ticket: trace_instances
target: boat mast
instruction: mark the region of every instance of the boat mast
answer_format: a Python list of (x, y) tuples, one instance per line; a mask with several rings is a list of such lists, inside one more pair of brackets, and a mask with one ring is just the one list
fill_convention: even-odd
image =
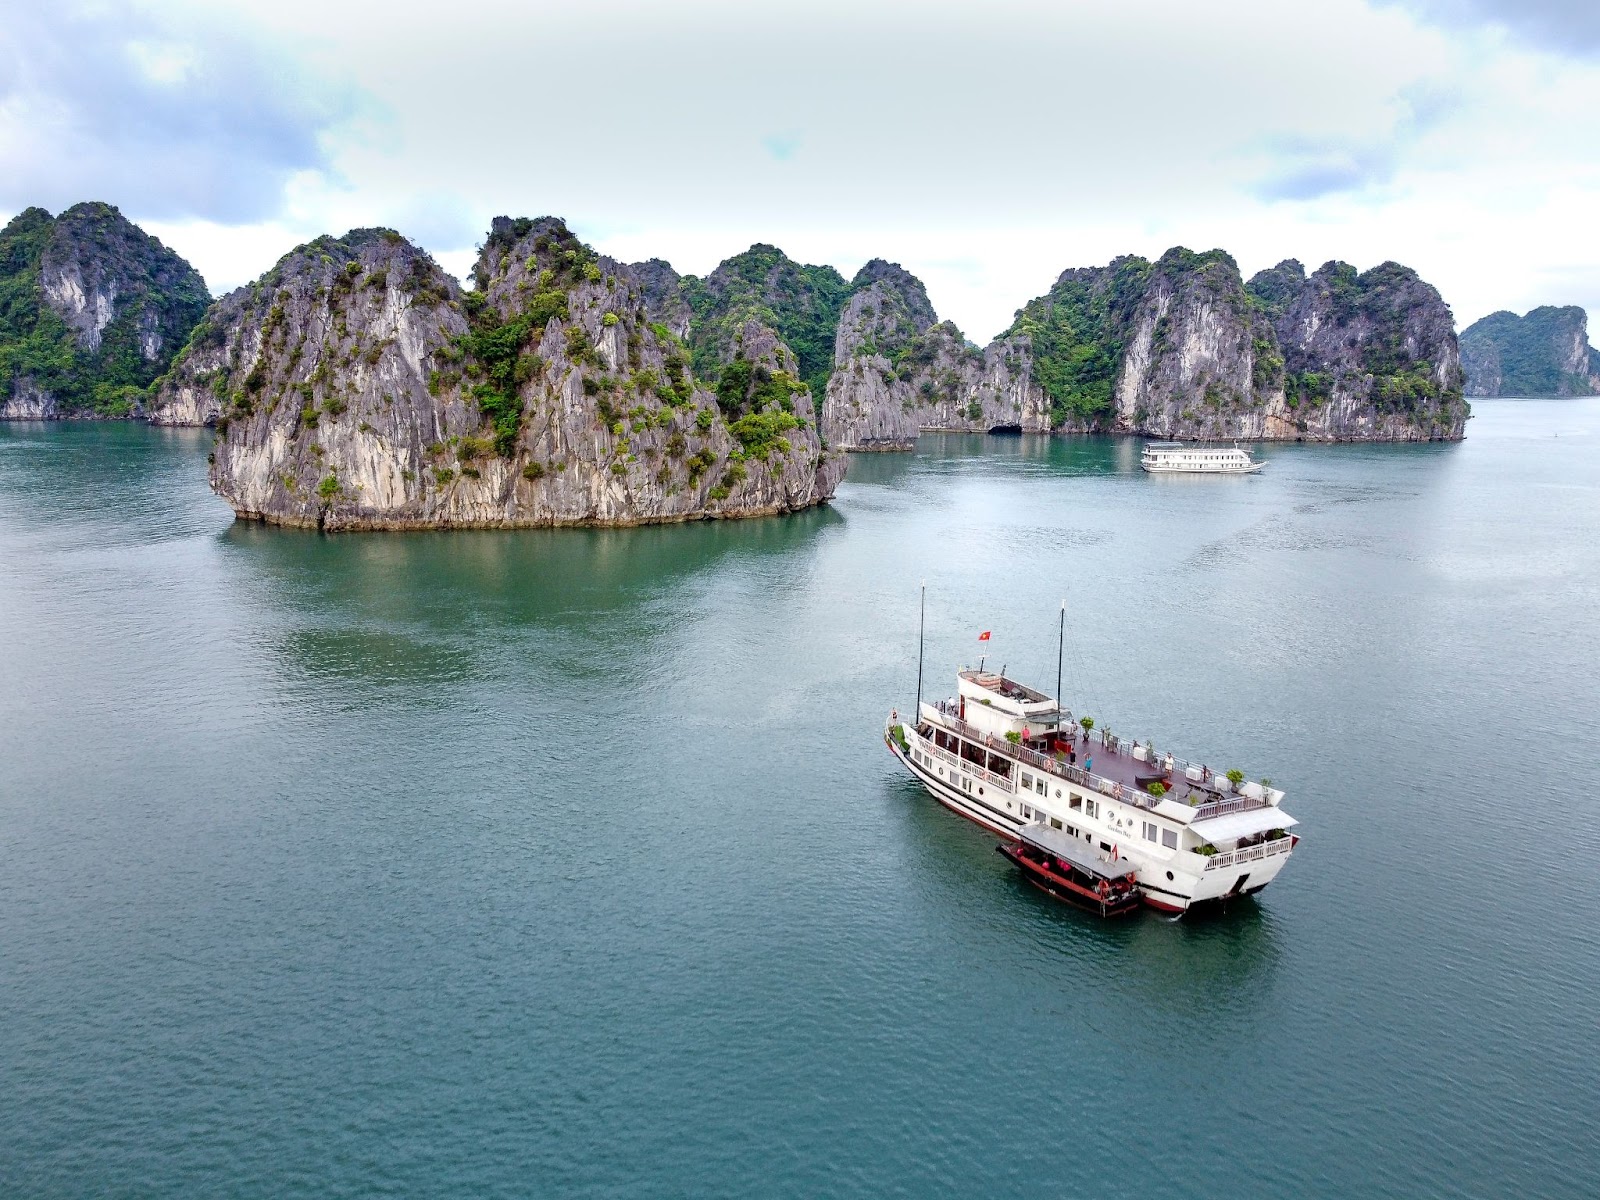
[[(1064, 625), (1066, 602), (1064, 598), (1061, 602), (1060, 619), (1060, 625), (1058, 635), (1058, 669), (1056, 693), (1056, 697), (1058, 708), (1058, 714), (1062, 707), (1062, 665), (1064, 645)], [(1059, 733), (1059, 723), (1057, 727)]]
[(923, 661), (925, 617), (926, 584), (924, 579), (921, 584), (921, 595), (919, 619), (919, 654), (917, 692), (917, 703), (913, 715), (913, 725), (920, 724), (920, 701), (923, 679)]

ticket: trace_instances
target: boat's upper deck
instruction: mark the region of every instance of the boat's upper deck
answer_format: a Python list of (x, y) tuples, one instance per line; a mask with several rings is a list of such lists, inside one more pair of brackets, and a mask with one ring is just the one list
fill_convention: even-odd
[(1049, 696), (998, 673), (967, 669), (958, 673), (958, 677), (993, 695), (1024, 705), (1034, 705), (1041, 704), (1054, 707), (1055, 701)]
[[(1060, 725), (1023, 740), (1011, 741), (965, 719), (976, 714), (959, 697), (933, 704), (924, 703), (922, 716), (986, 750), (1129, 803), (1152, 809), (1165, 804), (1168, 813), (1190, 822), (1276, 805), (1284, 793), (1261, 783), (1242, 782), (1237, 788), (1225, 773), (1182, 760), (1136, 740), (1130, 741), (1102, 727), (1086, 732), (1073, 723), (1072, 714), (1041, 693), (1012, 684), (1060, 715)], [(1149, 785), (1159, 781), (1167, 790), (1160, 798), (1149, 791)]]

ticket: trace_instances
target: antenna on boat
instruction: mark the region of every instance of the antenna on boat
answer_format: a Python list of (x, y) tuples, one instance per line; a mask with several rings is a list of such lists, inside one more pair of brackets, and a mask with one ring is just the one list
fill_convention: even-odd
[(917, 694), (917, 704), (913, 716), (913, 724), (920, 724), (920, 701), (923, 679), (923, 656), (925, 621), (926, 584), (924, 579), (921, 583), (921, 595), (919, 619), (919, 656)]
[(1062, 707), (1062, 664), (1064, 645), (1064, 625), (1066, 602), (1064, 598), (1061, 602), (1060, 617), (1060, 624), (1058, 636), (1058, 671), (1056, 693), (1056, 697), (1058, 709), (1058, 714)]

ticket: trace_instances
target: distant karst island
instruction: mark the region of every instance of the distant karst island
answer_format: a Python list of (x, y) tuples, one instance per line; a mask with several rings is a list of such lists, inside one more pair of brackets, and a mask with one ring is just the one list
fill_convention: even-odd
[(29, 208), (0, 234), (0, 418), (141, 417), (159, 424), (216, 426), (210, 482), (242, 517), (329, 529), (625, 524), (788, 512), (828, 500), (845, 470), (844, 450), (908, 450), (923, 430), (1121, 433), (1160, 437), (1338, 441), (1460, 440), (1468, 413), (1453, 317), (1438, 292), (1408, 268), (1388, 262), (1365, 272), (1333, 261), (1310, 273), (1290, 259), (1245, 281), (1229, 254), (1173, 248), (1154, 262), (1133, 255), (1063, 274), (984, 349), (936, 314), (920, 281), (897, 265), (873, 259), (848, 281), (832, 267), (799, 264), (771, 245), (754, 245), (702, 277), (680, 275), (662, 259), (625, 265), (594, 252), (556, 218), (495, 218), (466, 289), (397, 231), (374, 228), (318, 239), (292, 250), (259, 280), (211, 303), (198, 273), (106, 204), (80, 204), (57, 217)]
[(1556, 307), (1546, 306), (1533, 309), (1522, 317), (1508, 311), (1495, 312), (1469, 326), (1460, 336), (1462, 360), (1467, 378), (1466, 395), (1476, 397), (1567, 397), (1600, 394), (1600, 352), (1589, 346), (1586, 310), (1575, 306)]
[(68, 417), (121, 418), (140, 415), (155, 379), (165, 372), (212, 301), (202, 278), (187, 262), (104, 203), (81, 203), (54, 217), (41, 208), (29, 208), (11, 220), (0, 234), (0, 418), (47, 419)]

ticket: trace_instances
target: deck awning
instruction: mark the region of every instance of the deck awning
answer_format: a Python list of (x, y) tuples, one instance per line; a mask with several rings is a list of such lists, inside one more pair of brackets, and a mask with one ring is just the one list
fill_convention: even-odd
[(1032, 823), (1019, 830), (1019, 836), (1025, 842), (1056, 856), (1087, 873), (1108, 879), (1114, 879), (1134, 875), (1138, 868), (1131, 862), (1121, 858), (1113, 863), (1100, 856), (1089, 843), (1042, 823)]
[(1022, 718), (1025, 724), (1035, 727), (1058, 726), (1070, 718), (1070, 713), (1060, 709), (1054, 709), (1049, 711), (1029, 713), (1025, 713)]
[(1276, 807), (1266, 807), (1194, 821), (1190, 826), (1193, 831), (1212, 842), (1225, 841), (1258, 834), (1274, 829), (1288, 829), (1296, 825), (1297, 821)]

